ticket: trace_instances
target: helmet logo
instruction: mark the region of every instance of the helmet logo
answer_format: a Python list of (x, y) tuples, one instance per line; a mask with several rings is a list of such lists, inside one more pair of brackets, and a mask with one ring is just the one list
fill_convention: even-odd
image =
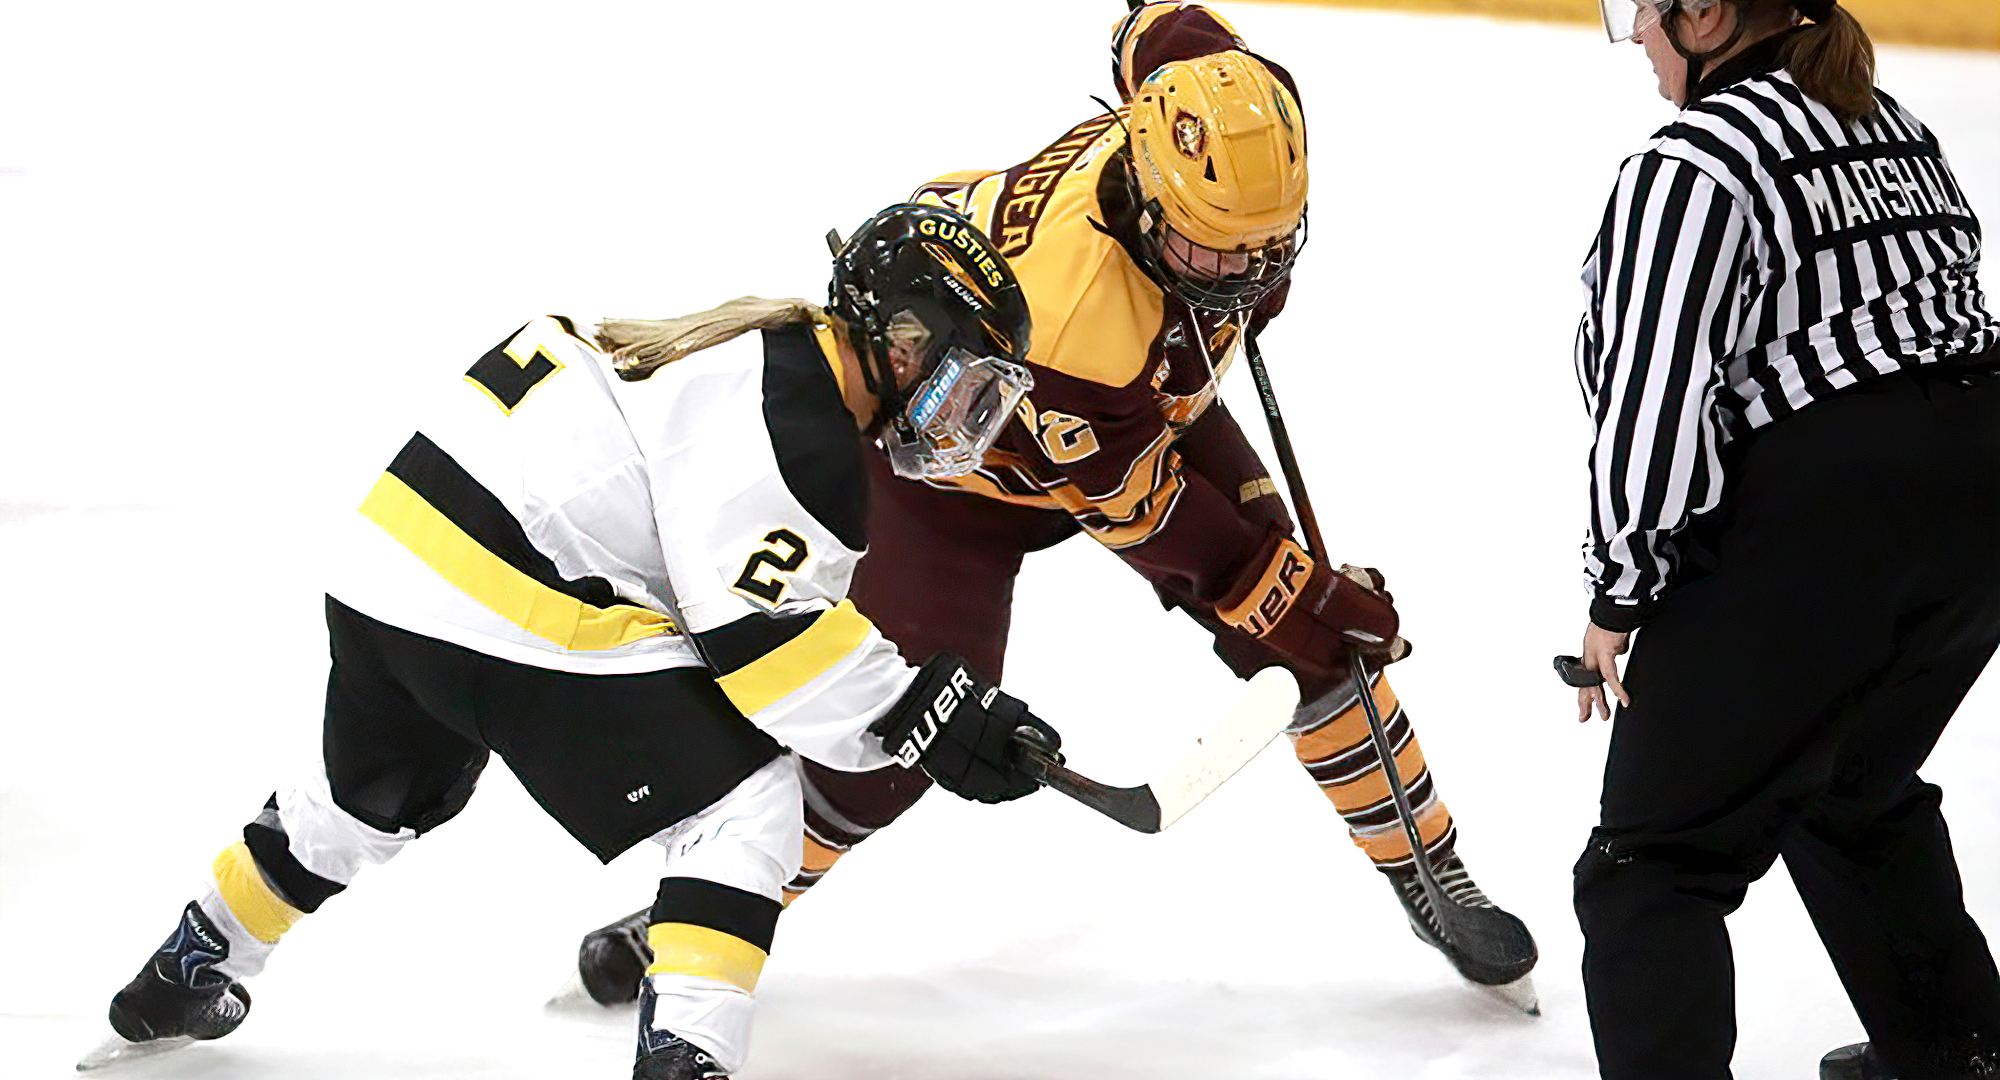
[(935, 242), (925, 241), (921, 247), (946, 270), (949, 276), (940, 279), (950, 290), (975, 311), (984, 311), (990, 303), (980, 283), (973, 277), (972, 273), (946, 250)]
[(1185, 110), (1177, 110), (1173, 121), (1172, 132), (1175, 148), (1184, 156), (1192, 160), (1199, 159), (1206, 145), (1206, 125), (1200, 118)]

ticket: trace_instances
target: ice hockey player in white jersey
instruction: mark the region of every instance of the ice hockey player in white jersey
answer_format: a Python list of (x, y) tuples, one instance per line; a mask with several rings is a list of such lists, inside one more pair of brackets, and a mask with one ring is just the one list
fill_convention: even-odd
[(1035, 791), (1010, 738), (1020, 723), (1052, 730), (949, 654), (912, 667), (844, 595), (865, 545), (863, 438), (878, 438), (905, 476), (942, 477), (974, 466), (1027, 388), (1028, 311), (1007, 263), (969, 222), (947, 210), (902, 204), (874, 216), (837, 252), (828, 305), (746, 299), (668, 324), (638, 345), (607, 356), (564, 317), (538, 317), (478, 359), (433, 408), (360, 505), (326, 604), (333, 659), (324, 715), (324, 769), (277, 793), (213, 863), (211, 887), (182, 911), (173, 934), (111, 1003), (112, 1042), (85, 1065), (230, 1033), (251, 1004), (241, 980), (258, 973), (288, 927), (464, 807), (491, 752), (501, 755), (539, 804), (603, 861), (650, 837), (666, 847), (666, 867), (647, 931), (654, 958), (642, 991), (635, 1079), (705, 1080), (733, 1073), (746, 1057), (754, 990), (803, 841), (798, 756), (841, 771), (920, 763), (942, 786), (979, 801), (1000, 802)]

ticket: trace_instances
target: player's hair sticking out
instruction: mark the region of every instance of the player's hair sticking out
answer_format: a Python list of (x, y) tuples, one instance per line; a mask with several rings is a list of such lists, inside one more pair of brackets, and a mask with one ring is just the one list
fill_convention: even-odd
[(1782, 46), (1782, 63), (1804, 93), (1823, 104), (1845, 120), (1873, 114), (1878, 107), (1873, 92), (1875, 77), (1875, 57), (1872, 41), (1857, 19), (1841, 5), (1830, 0), (1800, 0), (1785, 6), (1797, 8), (1810, 22), (1793, 30)]
[(890, 319), (884, 329), (883, 336), (888, 347), (891, 366), (899, 380), (906, 380), (922, 373), (922, 359), (929, 351), (934, 336), (915, 312), (906, 309), (898, 311)]
[(597, 345), (610, 353), (616, 372), (626, 381), (642, 381), (662, 366), (752, 331), (807, 320), (825, 320), (825, 312), (817, 305), (802, 299), (767, 299), (747, 295), (702, 312), (665, 320), (605, 319), (596, 334)]

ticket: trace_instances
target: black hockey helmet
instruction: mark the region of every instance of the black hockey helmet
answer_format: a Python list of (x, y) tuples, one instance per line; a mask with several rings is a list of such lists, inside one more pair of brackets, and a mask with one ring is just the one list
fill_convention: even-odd
[(829, 289), (829, 311), (845, 323), (869, 389), (882, 398), (884, 415), (895, 415), (903, 405), (907, 390), (930, 375), (950, 348), (1018, 364), (1024, 361), (1029, 347), (1030, 313), (1011, 267), (983, 233), (964, 216), (940, 206), (904, 202), (879, 211), (843, 242), (829, 234), (835, 257)]
[(879, 211), (843, 243), (834, 232), (827, 237), (835, 255), (827, 309), (844, 323), (868, 388), (880, 401), (875, 428), (897, 474), (914, 478), (942, 478), (971, 472), (1033, 382), (1023, 364), (1029, 350), (1030, 312), (1013, 270), (988, 238), (964, 216), (940, 206), (904, 202)]

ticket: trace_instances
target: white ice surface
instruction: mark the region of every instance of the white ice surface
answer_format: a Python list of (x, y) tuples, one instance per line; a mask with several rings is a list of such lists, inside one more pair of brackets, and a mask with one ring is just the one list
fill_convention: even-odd
[[(403, 391), (448, 378), (534, 313), (675, 314), (744, 293), (820, 295), (826, 227), (847, 229), (930, 174), (1025, 159), (1104, 94), (1109, 0), (710, 4), (144, 4), (13, 4), (0, 54), (0, 566), (0, 1078), (58, 1078), (98, 1035), (107, 999), (164, 936), (212, 856), (315, 746), (325, 653), (313, 567), (320, 521), (352, 506), (408, 430)], [(1531, 1021), (1470, 992), (1402, 927), (1394, 901), (1280, 746), (1166, 835), (1132, 835), (1051, 793), (992, 810), (936, 796), (863, 848), (783, 920), (747, 1080), (1294, 1080), (1592, 1076), (1567, 872), (1591, 822), (1606, 727), (1578, 727), (1547, 657), (1576, 646), (1585, 428), (1567, 359), (1579, 296), (1575, 276), (1620, 158), (1667, 118), (1637, 48), (1609, 48), (1589, 29), (1232, 4), (1238, 29), (1298, 74), (1314, 121), (1313, 231), (1290, 307), (1265, 344), (1335, 554), (1387, 570), (1419, 652), (1395, 672), (1483, 885), (1539, 934), (1544, 1017)], [(625, 1076), (631, 1051), (625, 1014), (582, 1023), (541, 1014), (582, 932), (649, 899), (659, 857), (643, 847), (602, 870), (495, 767), (468, 812), (299, 926), (254, 987), (256, 1011), (240, 1033), (126, 1074), (199, 1079)], [(1173, 758), (1235, 691), (1190, 624), (1161, 613), (1136, 578), (1085, 539), (1029, 559), (1019, 587), (1008, 685), (1064, 730), (1076, 767), (1124, 783)], [(1744, 1078), (1807, 1077), (1819, 1053), (1860, 1033), (1783, 873), (1762, 882), (1737, 918)], [(1938, 130), (1979, 210), (2000, 216), (2000, 57), (1885, 48), (1882, 81)], [(1926, 774), (1945, 784), (1974, 911), (2000, 915), (1994, 680), (1969, 701)], [(1247, 379), (1228, 388), (1247, 429), (1258, 425)]]

